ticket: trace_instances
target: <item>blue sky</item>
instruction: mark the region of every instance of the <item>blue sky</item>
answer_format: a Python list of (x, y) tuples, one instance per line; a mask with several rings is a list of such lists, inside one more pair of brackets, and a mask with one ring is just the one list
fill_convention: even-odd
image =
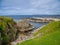
[(60, 14), (60, 0), (0, 0), (0, 15), (24, 15), (28, 14), (26, 15), (39, 14), (50, 14), (48, 15), (52, 14), (50, 15), (55, 14)]

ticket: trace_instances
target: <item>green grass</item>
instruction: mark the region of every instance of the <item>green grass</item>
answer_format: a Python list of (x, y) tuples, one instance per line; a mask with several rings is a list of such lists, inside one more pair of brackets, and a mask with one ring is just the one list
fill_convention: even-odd
[(38, 31), (33, 34), (35, 36), (39, 34), (40, 33), (44, 33), (44, 35), (50, 33), (55, 32), (53, 31), (57, 31), (57, 28), (59, 31), (60, 27), (60, 21), (56, 22), (51, 22), (42, 28), (38, 30)]
[(48, 24), (40, 30), (34, 34), (36, 36), (38, 34), (43, 33), (43, 36), (40, 36), (33, 39), (27, 40), (21, 43), (16, 44), (19, 45), (60, 45), (60, 21), (56, 22), (52, 22)]
[[(14, 34), (15, 34), (13, 30), (15, 29), (15, 25), (14, 27), (15, 23), (12, 18), (1, 16), (0, 17), (0, 42), (2, 42), (2, 44), (8, 43), (10, 41), (10, 37), (13, 37), (13, 33)], [(10, 36), (11, 34), (12, 36)]]

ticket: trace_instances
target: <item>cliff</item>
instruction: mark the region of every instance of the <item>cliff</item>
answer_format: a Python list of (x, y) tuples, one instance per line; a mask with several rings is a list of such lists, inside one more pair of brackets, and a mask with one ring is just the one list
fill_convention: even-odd
[(2, 17), (1, 15), (0, 20), (0, 45), (6, 45), (11, 42), (15, 40), (16, 38), (17, 30), (17, 26), (15, 22), (13, 21), (14, 20), (8, 17)]

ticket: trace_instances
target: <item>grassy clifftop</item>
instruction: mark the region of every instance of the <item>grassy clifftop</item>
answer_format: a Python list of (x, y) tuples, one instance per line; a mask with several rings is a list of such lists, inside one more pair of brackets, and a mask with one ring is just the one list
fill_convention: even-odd
[(56, 21), (58, 22), (51, 22), (41, 29), (37, 31), (34, 35), (35, 36), (42, 33), (42, 36), (37, 37), (33, 39), (27, 40), (19, 44), (16, 45), (60, 45), (60, 21)]
[(51, 22), (47, 24), (47, 25), (40, 29), (36, 32), (33, 34), (35, 36), (39, 34), (39, 33), (43, 33), (44, 35), (50, 33), (51, 33), (60, 29), (60, 21), (55, 21), (57, 22)]
[(1, 15), (0, 20), (0, 45), (8, 45), (6, 44), (14, 40), (15, 40), (16, 36), (17, 28), (16, 27), (16, 23), (13, 21), (14, 20), (8, 17), (2, 17)]

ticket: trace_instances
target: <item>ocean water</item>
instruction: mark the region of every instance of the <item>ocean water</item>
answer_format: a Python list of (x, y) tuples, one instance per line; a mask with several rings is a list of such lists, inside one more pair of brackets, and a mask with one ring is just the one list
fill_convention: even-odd
[(50, 17), (55, 18), (60, 18), (60, 15), (3, 15), (5, 16), (13, 18), (14, 20), (18, 20), (23, 18), (27, 18), (38, 17), (44, 17), (42, 18), (46, 17), (48, 17), (52, 18)]
[[(54, 18), (60, 18), (60, 15), (5, 15), (6, 17), (10, 17), (14, 19), (16, 21), (17, 21), (24, 18), (29, 18), (36, 17), (40, 17), (47, 18), (45, 17)], [(33, 29), (37, 29), (37, 28), (42, 26), (48, 23), (38, 23), (30, 22), (35, 28)]]

